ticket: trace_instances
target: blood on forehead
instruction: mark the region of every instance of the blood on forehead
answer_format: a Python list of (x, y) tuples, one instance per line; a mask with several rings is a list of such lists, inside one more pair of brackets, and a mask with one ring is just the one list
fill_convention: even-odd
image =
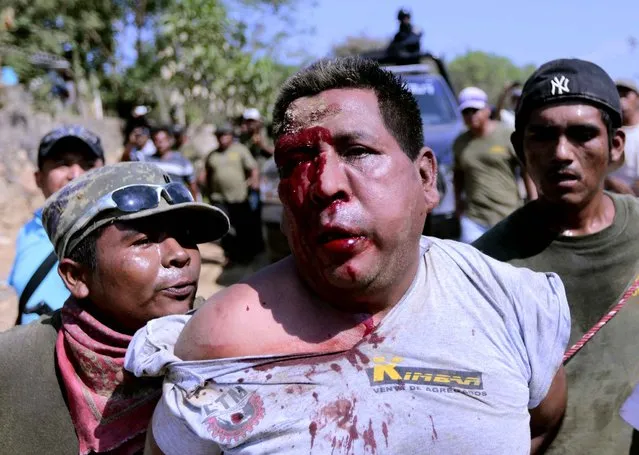
[(275, 145), (275, 161), (278, 166), (283, 165), (286, 158), (285, 156), (288, 151), (299, 149), (307, 149), (316, 148), (322, 143), (333, 145), (333, 140), (330, 132), (328, 129), (318, 126), (302, 129), (295, 132), (281, 135)]
[(298, 99), (291, 103), (285, 113), (284, 120), (283, 133), (288, 134), (296, 132), (303, 128), (307, 128), (316, 124), (328, 117), (341, 112), (341, 107), (336, 103), (327, 103), (319, 97), (305, 97)]

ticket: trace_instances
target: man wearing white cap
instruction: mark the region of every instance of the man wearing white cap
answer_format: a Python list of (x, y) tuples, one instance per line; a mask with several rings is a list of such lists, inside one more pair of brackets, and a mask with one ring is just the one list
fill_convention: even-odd
[(255, 108), (247, 108), (242, 115), (242, 133), (239, 140), (250, 150), (252, 155), (258, 162), (260, 170), (265, 161), (273, 155), (274, 149), (271, 143), (270, 144), (263, 129), (263, 121), (260, 112)]
[[(507, 216), (522, 204), (517, 185), (516, 172), (520, 163), (510, 142), (511, 130), (506, 126), (490, 119), (491, 111), (486, 93), (481, 89), (474, 87), (467, 87), (459, 93), (459, 107), (468, 130), (460, 135), (453, 144), (453, 149), (455, 158), (454, 171), (456, 210), (461, 222), (461, 241), (471, 243), (498, 222)], [(536, 196), (534, 188), (526, 177), (526, 189), (530, 200)]]

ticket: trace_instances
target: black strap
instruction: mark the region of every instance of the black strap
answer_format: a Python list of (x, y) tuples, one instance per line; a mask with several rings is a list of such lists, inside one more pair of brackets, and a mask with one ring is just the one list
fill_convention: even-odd
[(21, 316), (23, 313), (27, 303), (30, 298), (57, 261), (57, 257), (54, 250), (43, 261), (27, 283), (19, 299), (19, 306), (18, 317), (15, 325), (20, 325)]

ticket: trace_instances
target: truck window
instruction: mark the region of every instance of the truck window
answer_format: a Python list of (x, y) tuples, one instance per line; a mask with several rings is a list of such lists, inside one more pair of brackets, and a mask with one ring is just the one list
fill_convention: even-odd
[(456, 108), (451, 101), (440, 81), (433, 79), (419, 81), (407, 81), (407, 86), (417, 100), (421, 114), (424, 126), (435, 126), (457, 122), (457, 115)]

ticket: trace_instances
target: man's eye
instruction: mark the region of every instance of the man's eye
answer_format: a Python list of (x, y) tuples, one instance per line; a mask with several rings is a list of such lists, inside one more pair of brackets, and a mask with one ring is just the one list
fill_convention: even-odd
[(538, 131), (532, 132), (527, 136), (531, 139), (537, 141), (548, 141), (553, 139), (555, 135), (552, 131), (547, 131), (542, 130)]
[(135, 240), (133, 243), (133, 245), (138, 246), (146, 245), (150, 243), (150, 238), (146, 236), (144, 236), (136, 239)]
[(279, 172), (280, 178), (284, 178), (289, 177), (297, 166), (302, 163), (311, 160), (314, 156), (308, 151), (297, 151), (295, 152), (291, 152), (287, 155), (283, 161), (283, 164), (279, 168)]
[(352, 146), (345, 149), (342, 153), (342, 155), (346, 157), (350, 157), (354, 158), (361, 157), (366, 155), (371, 154), (371, 150), (365, 147), (361, 146)]
[(597, 132), (591, 130), (587, 130), (583, 129), (585, 130), (580, 130), (573, 132), (572, 137), (577, 141), (581, 143), (584, 143), (589, 141), (593, 139), (597, 136)]

